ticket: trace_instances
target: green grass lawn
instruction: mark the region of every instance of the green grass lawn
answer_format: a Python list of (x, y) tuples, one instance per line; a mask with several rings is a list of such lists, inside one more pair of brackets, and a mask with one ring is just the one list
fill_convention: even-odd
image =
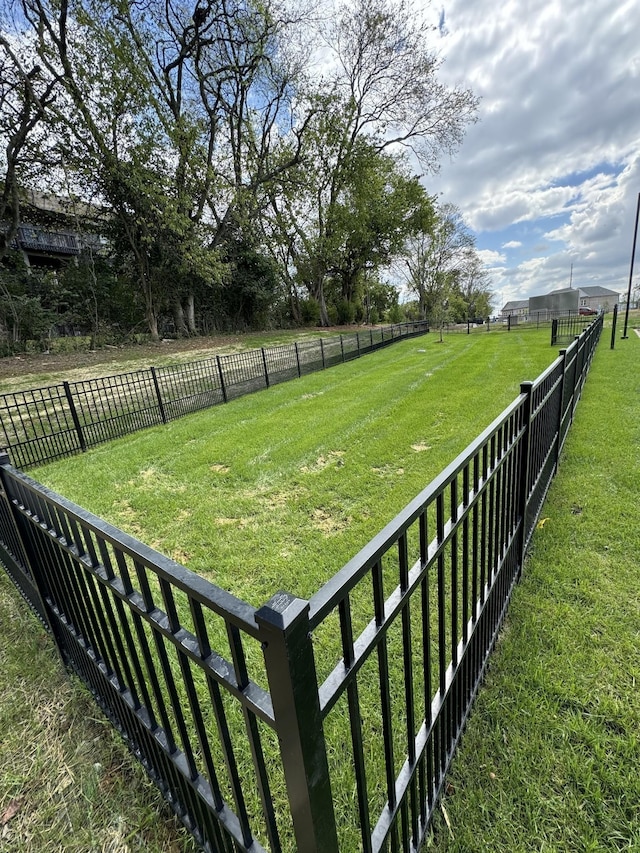
[(449, 336), (440, 344), (434, 334), (403, 342), (357, 360), (134, 435), (34, 471), (35, 478), (258, 607), (280, 588), (308, 598), (420, 491), (447, 464), (517, 395), (521, 380), (535, 378), (557, 353), (549, 347), (549, 331), (527, 332), (502, 335)]
[[(408, 341), (360, 360), (134, 436), (33, 472), (34, 476), (257, 605), (280, 586), (308, 596), (450, 461), (517, 393), (520, 381), (535, 378), (555, 355), (545, 332), (531, 332)], [(640, 341), (633, 339), (610, 353), (601, 342), (551, 496), (521, 588), (517, 591), (508, 628), (466, 734), (444, 805), (451, 829), (439, 818), (429, 845), (441, 850), (640, 850), (633, 808), (637, 803), (638, 661), (637, 508), (639, 391), (627, 375), (637, 371)], [(158, 800), (80, 689), (65, 679), (43, 633), (2, 576), (0, 580), (0, 622), (13, 628), (0, 634), (0, 692), (0, 737), (0, 851), (111, 850), (189, 851), (193, 845), (169, 818), (153, 819)]]
[(617, 341), (615, 351), (609, 350), (610, 332), (605, 330), (580, 402), (558, 473), (543, 510), (544, 525), (536, 531), (522, 580), (514, 594), (505, 629), (458, 753), (429, 848), (434, 851), (561, 852), (640, 850), (640, 339), (632, 331), (628, 341)]

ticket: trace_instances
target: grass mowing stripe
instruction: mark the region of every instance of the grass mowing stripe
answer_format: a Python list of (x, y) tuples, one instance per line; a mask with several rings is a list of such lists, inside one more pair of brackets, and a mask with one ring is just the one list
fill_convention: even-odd
[(640, 605), (638, 562), (640, 550), (640, 380), (640, 340), (632, 334), (628, 341), (618, 341), (613, 352), (602, 343), (596, 354), (557, 475), (543, 510), (544, 526), (536, 531), (522, 581), (514, 595), (507, 623), (454, 764), (441, 818), (436, 820), (428, 848), (435, 851), (557, 851), (559, 852), (640, 850)]
[(523, 378), (536, 376), (554, 358), (546, 331), (503, 335), (449, 336), (441, 345), (434, 336), (406, 342), (321, 373), (314, 374), (95, 449), (86, 454), (43, 467), (34, 473), (36, 478), (259, 607), (279, 587), (308, 598), (404, 506), (513, 399)]

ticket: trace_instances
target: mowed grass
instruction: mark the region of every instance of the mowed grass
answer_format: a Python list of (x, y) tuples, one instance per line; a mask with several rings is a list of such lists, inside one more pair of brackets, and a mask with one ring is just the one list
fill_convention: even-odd
[(518, 394), (520, 381), (535, 378), (558, 353), (549, 346), (549, 331), (528, 331), (499, 335), (450, 335), (440, 344), (435, 334), (403, 342), (363, 358), (128, 437), (34, 471), (35, 478), (258, 607), (282, 588), (304, 598), (309, 597), (398, 512)]
[(605, 329), (566, 445), (558, 475), (551, 488), (521, 582), (514, 594), (506, 626), (458, 753), (428, 849), (442, 853), (493, 851), (500, 853), (603, 851), (640, 851), (640, 340), (634, 332), (610, 351), (610, 330)]
[(0, 853), (88, 853), (95, 850), (104, 853), (194, 853), (196, 844), (173, 816), (140, 765), (129, 754), (121, 740), (86, 691), (66, 673), (48, 635), (19, 596), (4, 571), (0, 569)]
[[(409, 342), (334, 370), (275, 388), (157, 430), (150, 431), (33, 473), (39, 480), (50, 476), (53, 487), (83, 504), (85, 494), (110, 511), (120, 515), (130, 530), (165, 550), (182, 512), (193, 510), (194, 473), (177, 482), (177, 470), (187, 469), (194, 455), (208, 484), (195, 495), (205, 503), (209, 491), (215, 496), (193, 531), (202, 537), (202, 560), (219, 583), (224, 565), (221, 549), (216, 560), (205, 559), (214, 538), (233, 533), (237, 549), (233, 570), (223, 583), (258, 605), (278, 587), (243, 575), (268, 563), (279, 586), (290, 588), (297, 559), (289, 559), (286, 534), (271, 553), (268, 537), (278, 533), (279, 523), (256, 539), (256, 531), (293, 509), (304, 526), (289, 531), (288, 538), (305, 550), (304, 535), (320, 541), (319, 560), (308, 562), (297, 578), (301, 587), (293, 592), (314, 592), (325, 573), (328, 577), (424, 485), (517, 394), (520, 380), (535, 377), (557, 353), (548, 346), (548, 330), (537, 339), (527, 330), (517, 342), (516, 336), (483, 336), (482, 349), (463, 336), (449, 337), (442, 346), (426, 338)], [(0, 632), (0, 646), (6, 683), (0, 689), (16, 696), (3, 718), (0, 769), (0, 850), (113, 850), (186, 851), (194, 849), (182, 831), (176, 832), (163, 807), (157, 821), (158, 798), (128, 758), (81, 689), (66, 681), (43, 633), (2, 576), (0, 583), (1, 622), (15, 625), (15, 632)], [(440, 819), (430, 846), (459, 850), (568, 850), (635, 849), (632, 843), (615, 848), (603, 833), (596, 846), (586, 846), (571, 823), (565, 840), (560, 812), (541, 844), (528, 821), (519, 819), (535, 809), (535, 792), (520, 801), (503, 793), (487, 806), (487, 795), (509, 781), (498, 776), (500, 768), (488, 767), (486, 748), (467, 775), (467, 763), (475, 756), (470, 727), (463, 743), (471, 742), (465, 763), (458, 763), (444, 803), (452, 830)], [(528, 674), (503, 712), (500, 694), (490, 706), (488, 732), (505, 742), (500, 716), (519, 718), (518, 703), (522, 695), (525, 716), (537, 713), (539, 681), (533, 680), (527, 705)], [(352, 540), (347, 529), (335, 529), (315, 512), (332, 496), (338, 508), (342, 499), (352, 499), (350, 529), (357, 524), (364, 541)], [(57, 478), (71, 463), (78, 464), (79, 477), (93, 479), (92, 471), (104, 478), (111, 461), (126, 455), (126, 446), (137, 448), (133, 468), (122, 467), (114, 479), (97, 479), (97, 485)], [(243, 508), (250, 490), (268, 505), (244, 514), (231, 503), (220, 513), (224, 480), (239, 492)], [(537, 754), (539, 744), (529, 744), (526, 723), (522, 738), (507, 733), (506, 752), (516, 751), (515, 764)], [(281, 414), (262, 435), (270, 438), (267, 455), (249, 440), (260, 427), (259, 410), (272, 408)], [(331, 415), (302, 422), (297, 410), (333, 394)], [(304, 447), (288, 465), (292, 486), (272, 462), (296, 446), (293, 437), (300, 434)], [(565, 589), (560, 585), (555, 608), (540, 608), (538, 621), (566, 619)], [(564, 749), (579, 754), (569, 731), (553, 738), (554, 761), (562, 767)], [(535, 642), (530, 652), (541, 672), (546, 670), (545, 655), (557, 659), (564, 651)], [(163, 504), (174, 494), (173, 512), (156, 528), (147, 525), (154, 504)], [(225, 424), (231, 431), (238, 423), (249, 446), (244, 450), (223, 441)], [(339, 430), (343, 408), (356, 412), (370, 427), (368, 433), (354, 423)], [(212, 439), (207, 449), (208, 434), (175, 433), (177, 426), (205, 423)], [(502, 393), (489, 388), (487, 364), (492, 364), (506, 386)], [(572, 510), (569, 521), (586, 519), (589, 491), (581, 489), (581, 513)], [(461, 796), (476, 783), (480, 817)], [(361, 401), (367, 397), (381, 402), (380, 423)], [(551, 518), (536, 535), (536, 552), (554, 528)], [(38, 721), (48, 717), (52, 700), (60, 713), (54, 725), (43, 728)], [(631, 677), (616, 689), (622, 703), (636, 686)], [(375, 448), (374, 458), (367, 458), (364, 447), (347, 443), (345, 435)], [(299, 507), (294, 499), (298, 484), (307, 489), (305, 503)], [(537, 597), (547, 601), (547, 581), (538, 584)], [(173, 431), (168, 451), (160, 443), (163, 432)], [(386, 374), (398, 356), (401, 362), (387, 385)], [(368, 376), (369, 362), (379, 358), (377, 376)], [(606, 418), (613, 418), (609, 398), (602, 398)], [(355, 487), (342, 478), (345, 468), (354, 473)], [(436, 435), (449, 451), (438, 455), (438, 443), (428, 439)], [(598, 442), (607, 442), (609, 433), (601, 429), (596, 434)], [(599, 395), (590, 377), (584, 392)], [(558, 785), (557, 801), (565, 797), (566, 782)], [(639, 799), (631, 781), (628, 804)], [(518, 658), (511, 663), (514, 679), (522, 664)], [(606, 639), (607, 649), (616, 647), (616, 633)], [(245, 548), (263, 548), (258, 560)], [(338, 392), (340, 371), (348, 387)], [(60, 768), (66, 768), (65, 783), (59, 786)], [(336, 797), (349, 800), (349, 791), (336, 791)], [(455, 408), (451, 399), (457, 393), (463, 401)], [(590, 790), (585, 790), (581, 810), (585, 810)], [(225, 448), (229, 455), (224, 461), (216, 450)], [(297, 396), (287, 400), (286, 389), (296, 390)], [(375, 489), (367, 495), (365, 483), (374, 483)], [(578, 408), (578, 426), (586, 403)], [(637, 482), (637, 458), (631, 479)], [(637, 607), (637, 592), (628, 607)], [(445, 381), (426, 387), (433, 378)], [(322, 500), (314, 503), (314, 487)], [(603, 357), (604, 341), (595, 361)], [(526, 768), (534, 780), (538, 771)], [(186, 549), (183, 539), (174, 547)], [(489, 737), (483, 731), (480, 745)], [(357, 382), (351, 374), (362, 372)], [(577, 809), (575, 797), (568, 805)], [(447, 414), (456, 420), (447, 425)]]

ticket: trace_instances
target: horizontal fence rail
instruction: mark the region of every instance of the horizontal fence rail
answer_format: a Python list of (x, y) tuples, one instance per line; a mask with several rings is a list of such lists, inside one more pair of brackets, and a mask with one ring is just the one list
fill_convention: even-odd
[[(480, 322), (464, 321), (455, 324), (445, 323), (442, 329), (448, 333), (461, 333), (468, 334), (486, 332), (496, 332), (516, 330), (530, 330), (550, 327), (552, 330), (557, 320), (560, 329), (572, 329), (570, 336), (568, 330), (565, 334), (567, 343), (577, 335), (594, 320), (597, 312), (591, 311), (587, 314), (581, 313), (579, 309), (573, 309), (562, 311), (553, 311), (549, 309), (544, 309), (526, 314), (511, 314), (505, 317), (489, 318)], [(557, 340), (552, 335), (552, 346), (564, 341), (564, 336)]]
[[(520, 394), (491, 425), (308, 602), (281, 591), (257, 610), (32, 480), (0, 456), (0, 557), (11, 579), (53, 636), (65, 664), (80, 676), (199, 844), (207, 851), (307, 851), (311, 853), (415, 851), (422, 845), (449, 767), (494, 646), (573, 416), (603, 326), (600, 317), (534, 381), (522, 383)], [(295, 370), (306, 364), (302, 347), (296, 355)], [(356, 798), (333, 798), (346, 787)], [(281, 374), (294, 369), (293, 363), (281, 360)]]
[(349, 334), (221, 356), (191, 363), (161, 367), (77, 382), (65, 382), (43, 388), (0, 394), (0, 446), (7, 450), (14, 465), (26, 468), (83, 451), (96, 445), (230, 400), (374, 351), (397, 341), (427, 333), (429, 329), (427, 322), (416, 321)]
[(551, 323), (551, 345), (555, 346), (560, 343), (568, 343), (581, 334), (587, 326), (593, 322), (593, 317), (588, 315), (570, 315), (572, 316), (554, 318)]

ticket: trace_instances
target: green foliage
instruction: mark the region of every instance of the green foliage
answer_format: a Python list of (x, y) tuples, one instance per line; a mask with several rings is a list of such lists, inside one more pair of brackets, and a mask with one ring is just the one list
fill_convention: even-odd
[(346, 299), (341, 299), (336, 307), (337, 315), (337, 323), (340, 325), (350, 325), (355, 321), (356, 311), (356, 307), (353, 302)]
[[(272, 2), (190, 5), (144, 2), (21, 0), (31, 53), (39, 62), (32, 81), (25, 83), (26, 113), (44, 126), (33, 138), (33, 162), (42, 163), (49, 191), (75, 196), (102, 207), (101, 223), (113, 244), (116, 274), (131, 288), (126, 307), (133, 307), (157, 340), (162, 322), (172, 317), (177, 335), (194, 335), (199, 329), (262, 325), (296, 316), (298, 287), (318, 303), (322, 325), (331, 317), (365, 319), (372, 306), (363, 299), (368, 280), (394, 260), (408, 236), (429, 226), (433, 205), (400, 151), (411, 149), (426, 170), (435, 168), (439, 156), (458, 147), (466, 124), (474, 120), (477, 101), (469, 90), (440, 84), (427, 24), (405, 0), (363, 0), (342, 4), (330, 21), (303, 7), (292, 11)], [(89, 324), (96, 336), (101, 325), (99, 282), (88, 287), (69, 278), (66, 305), (73, 303), (71, 324)], [(330, 72), (322, 79), (307, 74), (318, 42), (328, 51)], [(18, 115), (1, 100), (0, 121)], [(250, 244), (251, 258), (237, 242)], [(263, 259), (269, 254), (278, 270)], [(36, 89), (47, 97), (34, 100)], [(15, 79), (26, 80), (23, 68)]]
[(300, 300), (300, 308), (302, 320), (305, 325), (312, 326), (317, 326), (320, 322), (320, 307), (317, 300), (310, 298)]
[(436, 208), (433, 218), (426, 227), (416, 231), (406, 240), (404, 262), (399, 267), (410, 291), (418, 297), (420, 319), (428, 319), (435, 327), (447, 322), (463, 322), (472, 317), (489, 315), (491, 295), (488, 276), (476, 251), (474, 238), (464, 222), (457, 208), (450, 204), (444, 204)]
[(246, 241), (238, 240), (227, 245), (224, 259), (228, 270), (222, 289), (222, 310), (230, 318), (235, 329), (250, 328), (266, 328), (277, 287), (277, 272), (274, 262)]
[(387, 313), (387, 318), (389, 322), (394, 324), (402, 322), (403, 318), (403, 313), (401, 308), (397, 303), (391, 307)]

